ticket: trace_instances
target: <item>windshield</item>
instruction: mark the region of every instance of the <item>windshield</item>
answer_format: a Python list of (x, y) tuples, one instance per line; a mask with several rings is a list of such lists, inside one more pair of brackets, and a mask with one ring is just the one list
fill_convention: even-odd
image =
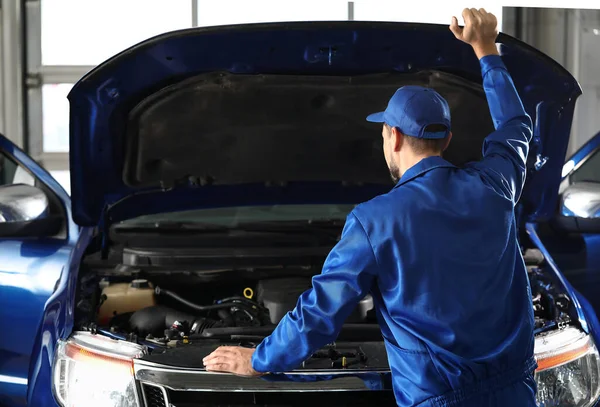
[(235, 228), (240, 225), (267, 222), (308, 222), (331, 221), (344, 221), (349, 213), (354, 209), (355, 204), (326, 204), (304, 205), (280, 205), (258, 206), (246, 206), (203, 209), (175, 212), (147, 215), (134, 218), (121, 222), (120, 225), (127, 226), (136, 226), (155, 225), (162, 222), (172, 222), (190, 224), (195, 223), (230, 228)]

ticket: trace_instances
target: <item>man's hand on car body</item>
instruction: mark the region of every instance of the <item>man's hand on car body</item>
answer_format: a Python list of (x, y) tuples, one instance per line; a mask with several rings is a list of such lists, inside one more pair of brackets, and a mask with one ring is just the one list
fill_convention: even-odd
[(472, 46), (478, 58), (480, 59), (488, 55), (499, 55), (495, 42), (498, 35), (497, 20), (495, 16), (482, 8), (478, 10), (474, 8), (467, 8), (463, 10), (462, 16), (465, 23), (464, 27), (459, 27), (457, 17), (452, 17), (450, 29), (456, 38)]
[(207, 371), (220, 372), (228, 372), (236, 375), (252, 377), (253, 376), (260, 376), (261, 374), (253, 369), (251, 360), (255, 349), (242, 347), (226, 346), (222, 346), (203, 359), (203, 362)]

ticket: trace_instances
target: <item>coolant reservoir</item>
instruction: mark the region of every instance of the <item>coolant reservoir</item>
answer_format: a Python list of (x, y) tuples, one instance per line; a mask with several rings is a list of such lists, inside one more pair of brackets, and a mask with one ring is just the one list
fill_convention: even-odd
[(102, 293), (106, 298), (99, 309), (98, 321), (100, 325), (106, 325), (114, 315), (137, 311), (143, 308), (155, 305), (154, 288), (147, 280), (140, 279), (134, 280), (129, 283), (119, 283), (111, 284), (103, 288)]

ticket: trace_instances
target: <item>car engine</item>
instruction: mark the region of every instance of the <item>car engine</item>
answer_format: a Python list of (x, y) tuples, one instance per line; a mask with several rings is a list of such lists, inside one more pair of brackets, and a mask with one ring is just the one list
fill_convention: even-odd
[(569, 298), (563, 293), (558, 291), (553, 281), (542, 271), (541, 267), (544, 262), (544, 258), (541, 252), (536, 249), (531, 249), (524, 252), (524, 257), (530, 282), (532, 295), (532, 303), (534, 312), (535, 324), (535, 333), (537, 334), (554, 329), (562, 329), (569, 325), (571, 318), (569, 315), (569, 309), (571, 305)]
[[(311, 287), (311, 274), (284, 274), (282, 269), (249, 279), (249, 274), (240, 274), (240, 278), (229, 277), (215, 270), (212, 280), (197, 284), (190, 276), (178, 275), (172, 272), (124, 274), (122, 268), (117, 267), (109, 272), (86, 272), (80, 280), (76, 321), (83, 330), (101, 330), (119, 338), (135, 341), (143, 341), (155, 347), (174, 347), (178, 342), (205, 339), (228, 341), (250, 340), (257, 342), (268, 336), (283, 317), (294, 308), (300, 295)], [(536, 248), (523, 251), (530, 282), (536, 334), (566, 327), (571, 323), (571, 304), (569, 298), (556, 288), (554, 283), (543, 270), (545, 259)], [(382, 340), (375, 316), (373, 298), (368, 294), (358, 305), (343, 327), (338, 340), (378, 341)]]
[[(167, 346), (170, 342), (184, 339), (215, 338), (225, 339), (234, 336), (267, 336), (283, 317), (294, 308), (300, 295), (311, 287), (311, 279), (306, 277), (284, 277), (258, 280), (254, 285), (233, 285), (215, 290), (212, 298), (206, 293), (191, 295), (189, 289), (180, 286), (170, 287), (155, 285), (145, 279), (136, 279), (130, 282), (109, 282), (105, 279), (100, 282), (101, 291), (97, 317), (94, 323), (95, 327), (107, 327), (113, 332), (123, 332), (151, 342), (157, 345)], [(349, 327), (360, 324), (376, 324), (372, 297), (368, 294), (358, 305), (347, 321)], [(203, 298), (203, 302), (196, 302), (191, 298)], [(224, 290), (225, 296), (215, 296)]]

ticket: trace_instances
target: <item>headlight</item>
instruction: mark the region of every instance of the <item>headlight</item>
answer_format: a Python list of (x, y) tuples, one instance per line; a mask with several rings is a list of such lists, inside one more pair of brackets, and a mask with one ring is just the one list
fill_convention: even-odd
[(142, 356), (144, 352), (144, 348), (136, 344), (128, 342), (115, 340), (98, 335), (82, 332), (75, 334), (66, 341), (59, 341), (55, 358), (53, 370), (53, 392), (58, 402), (64, 407), (136, 407), (140, 406), (133, 373), (133, 359)]
[(541, 407), (559, 406), (564, 407), (588, 407), (593, 405), (600, 395), (600, 357), (597, 349), (591, 337), (575, 328), (568, 328), (561, 331), (551, 333), (535, 338), (535, 352), (538, 365), (535, 375), (538, 387), (537, 396), (537, 404)]

